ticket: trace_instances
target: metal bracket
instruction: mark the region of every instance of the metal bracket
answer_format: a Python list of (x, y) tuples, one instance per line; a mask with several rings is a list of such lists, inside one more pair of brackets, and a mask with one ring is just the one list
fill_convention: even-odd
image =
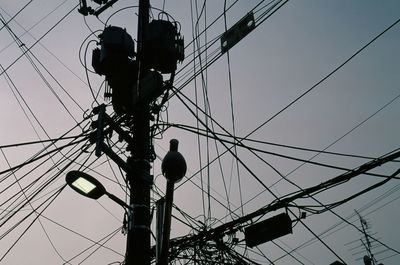
[(131, 232), (132, 229), (142, 229), (146, 230), (151, 231), (150, 227), (145, 225), (135, 225), (134, 223), (134, 219), (135, 209), (138, 208), (149, 208), (145, 205), (141, 204), (131, 204), (128, 213), (128, 228)]
[(221, 53), (223, 54), (235, 45), (247, 35), (255, 28), (255, 23), (254, 16), (253, 12), (249, 12), (249, 13), (224, 33), (222, 34), (221, 39)]

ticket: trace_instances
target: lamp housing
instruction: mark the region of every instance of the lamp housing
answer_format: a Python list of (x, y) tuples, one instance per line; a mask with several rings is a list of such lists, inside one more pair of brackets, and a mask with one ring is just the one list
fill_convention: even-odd
[(102, 196), (107, 193), (105, 188), (98, 180), (91, 176), (83, 172), (79, 171), (71, 171), (66, 174), (66, 181), (69, 186), (75, 191), (84, 196), (96, 200)]

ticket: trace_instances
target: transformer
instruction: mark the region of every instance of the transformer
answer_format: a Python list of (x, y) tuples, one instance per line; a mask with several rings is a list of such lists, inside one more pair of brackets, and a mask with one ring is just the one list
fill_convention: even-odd
[(147, 67), (159, 71), (164, 74), (172, 73), (176, 70), (177, 62), (183, 61), (184, 57), (184, 43), (183, 38), (178, 31), (176, 21), (175, 23), (164, 20), (153, 20), (149, 23), (145, 32), (143, 49), (147, 63)]
[(121, 68), (128, 65), (131, 60), (135, 55), (134, 41), (130, 35), (126, 31), (126, 30), (119, 27), (114, 26), (110, 26), (105, 28), (103, 32), (100, 36), (100, 41), (101, 49), (97, 48), (93, 51), (92, 56), (92, 65), (94, 69), (97, 73), (101, 75), (112, 76), (118, 75)]
[(100, 75), (105, 75), (107, 81), (112, 90), (111, 94), (112, 98), (112, 102), (114, 109), (117, 114), (127, 113), (132, 111), (134, 98), (134, 89), (137, 83), (137, 79), (138, 67), (137, 63), (134, 59), (135, 53), (134, 42), (131, 36), (125, 31), (127, 30), (114, 26), (108, 26), (100, 36), (100, 49), (98, 48), (94, 49), (92, 55), (92, 66), (96, 73)]
[(161, 73), (170, 73), (175, 72), (177, 61), (183, 60), (183, 40), (177, 31), (176, 25), (168, 21), (157, 20), (150, 23), (148, 30), (143, 52), (145, 52), (146, 60), (141, 82), (141, 92), (137, 88), (139, 67), (134, 47), (134, 41), (125, 29), (113, 26), (106, 27), (100, 37), (99, 48), (94, 49), (92, 55), (92, 66), (96, 73), (104, 76), (111, 90), (106, 88), (105, 97), (111, 97), (114, 110), (118, 114), (132, 114), (138, 104), (145, 104), (155, 100), (164, 92), (163, 79)]

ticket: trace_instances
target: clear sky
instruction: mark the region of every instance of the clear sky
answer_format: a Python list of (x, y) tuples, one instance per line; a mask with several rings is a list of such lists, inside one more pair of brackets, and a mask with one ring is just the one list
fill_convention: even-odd
[[(176, 185), (174, 216), (171, 237), (193, 234), (195, 230), (215, 227), (266, 206), (276, 200), (333, 178), (399, 148), (400, 68), (400, 1), (343, 0), (329, 1), (306, 0), (278, 1), (226, 1), (227, 13), (224, 21), (224, 1), (202, 1), (152, 0), (152, 16), (157, 20), (161, 9), (179, 22), (186, 46), (184, 63), (179, 64), (174, 85), (182, 91), (181, 100), (176, 95), (166, 103), (157, 122), (160, 126), (154, 144), (157, 157), (152, 169), (155, 179), (151, 202), (157, 201), (166, 189), (160, 166), (172, 138), (180, 139), (179, 149), (186, 159), (188, 166), (187, 177)], [(0, 264), (118, 264), (124, 260), (126, 238), (121, 232), (124, 210), (106, 197), (94, 201), (80, 196), (68, 187), (62, 189), (66, 172), (79, 169), (96, 176), (114, 195), (126, 200), (126, 188), (123, 175), (117, 166), (105, 156), (95, 159), (94, 148), (84, 141), (62, 148), (61, 152), (47, 153), (70, 143), (71, 139), (17, 146), (15, 144), (81, 135), (89, 127), (92, 107), (104, 102), (104, 78), (91, 72), (91, 52), (96, 46), (96, 41), (105, 24), (123, 27), (136, 41), (138, 1), (120, 0), (97, 18), (90, 16), (85, 19), (77, 12), (78, 0), (0, 0), (1, 23), (0, 28), (0, 172)], [(323, 213), (324, 207), (346, 199), (385, 179), (399, 168), (399, 162), (389, 162), (376, 169), (340, 185), (307, 198), (297, 200), (287, 209), (292, 220), (298, 219), (301, 213), (308, 210), (306, 219), (293, 223), (293, 233), (253, 249), (245, 248), (241, 230), (234, 235), (240, 242), (234, 249), (260, 264), (328, 264), (341, 259), (350, 265), (363, 264), (361, 257), (367, 253), (361, 243), (360, 220), (355, 211), (368, 221), (370, 234), (379, 241), (371, 239), (376, 260), (386, 265), (400, 264), (399, 220), (399, 179), (392, 179), (381, 186)], [(219, 35), (250, 11), (254, 12), (256, 28), (229, 51), (229, 65), (227, 54), (221, 56)], [(124, 159), (127, 154), (125, 145), (114, 134), (109, 141)], [(242, 142), (246, 147), (232, 148), (233, 135), (248, 138)], [(44, 155), (39, 161), (18, 167), (42, 151)], [(227, 143), (215, 141), (211, 132), (222, 134)], [(281, 209), (253, 221), (264, 220), (286, 210)], [(283, 5), (270, 16), (269, 8), (275, 4)], [(195, 133), (198, 127), (202, 133), (208, 127), (208, 138)], [(232, 244), (232, 237), (224, 237), (225, 243)], [(93, 2), (88, 0), (88, 6), (99, 7)], [(113, 111), (110, 105), (106, 112), (111, 115)], [(168, 124), (180, 125), (166, 129)], [(89, 71), (86, 76), (85, 60)]]

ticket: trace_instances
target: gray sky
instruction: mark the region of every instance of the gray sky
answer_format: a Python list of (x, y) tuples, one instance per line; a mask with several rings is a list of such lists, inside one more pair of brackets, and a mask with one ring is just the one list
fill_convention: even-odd
[[(169, 1), (154, 0), (152, 13), (155, 18), (162, 8), (181, 24), (181, 32), (187, 44), (207, 26), (211, 25), (198, 40), (187, 47), (185, 61), (179, 65), (175, 84), (187, 98), (183, 100), (196, 113), (196, 109), (189, 101), (197, 102), (197, 106), (211, 116), (212, 120), (200, 112), (196, 116), (214, 132), (244, 137), (251, 133), (245, 144), (262, 152), (251, 153), (247, 148), (236, 148), (240, 163), (228, 153), (206, 166), (229, 147), (179, 128), (170, 128), (154, 140), (157, 158), (153, 166), (155, 182), (152, 200), (158, 200), (165, 189), (165, 181), (161, 175), (160, 160), (165, 154), (171, 138), (180, 139), (180, 149), (188, 164), (187, 179), (176, 185), (175, 204), (183, 212), (195, 218), (198, 226), (214, 227), (267, 205), (279, 197), (316, 185), (370, 161), (359, 156), (377, 158), (398, 148), (400, 98), (400, 29), (397, 23), (364, 49), (367, 44), (399, 19), (400, 2), (395, 0), (371, 1), (327, 1), (291, 0), (267, 19), (268, 1), (239, 1), (227, 12), (226, 21), (228, 29), (255, 6), (256, 29), (229, 51), (230, 68), (225, 54), (194, 80), (188, 82), (195, 71), (213, 61), (220, 52), (218, 36), (224, 32), (223, 1)], [(53, 146), (48, 143), (10, 147), (6, 145), (57, 138), (80, 135), (83, 129), (74, 127), (89, 115), (95, 103), (89, 87), (84, 67), (80, 63), (86, 57), (89, 70), (96, 37), (104, 28), (104, 23), (115, 11), (108, 24), (126, 28), (129, 34), (136, 40), (137, 1), (121, 0), (99, 17), (86, 17), (86, 23), (76, 9), (79, 0), (0, 0), (0, 14), (6, 22), (27, 5), (8, 25), (12, 33), (0, 25), (0, 65), (8, 71), (0, 76), (0, 147), (1, 182), (0, 187), (0, 264), (81, 264), (117, 264), (123, 260), (126, 238), (121, 233), (123, 210), (106, 198), (93, 201), (80, 196), (67, 187), (51, 202), (58, 190), (63, 186), (65, 173), (84, 164), (85, 171), (96, 177), (112, 192), (122, 199), (126, 199), (122, 176), (118, 168), (104, 156), (95, 161), (92, 146), (83, 154), (84, 142), (67, 147), (52, 157), (47, 156), (14, 172), (6, 172), (10, 166), (18, 166), (46, 147), (48, 151), (67, 144), (70, 140), (59, 141)], [(362, 236), (356, 228), (345, 223), (339, 216), (360, 228), (355, 209), (369, 222), (371, 234), (387, 246), (376, 243), (376, 259), (386, 265), (400, 264), (400, 245), (397, 226), (399, 222), (398, 180), (394, 179), (381, 186), (325, 213), (308, 215), (303, 224), (294, 222), (293, 234), (261, 245), (256, 249), (245, 249), (242, 244), (235, 249), (262, 264), (304, 264), (329, 264), (341, 258), (348, 264), (364, 264), (359, 258), (366, 254), (361, 245)], [(324, 205), (340, 201), (380, 181), (382, 177), (361, 175), (352, 180), (314, 196)], [(203, 127), (177, 97), (173, 97), (162, 111), (159, 122)], [(103, 77), (89, 73), (90, 83), (95, 95), (100, 88), (98, 102), (103, 103)], [(193, 233), (192, 229), (173, 219), (171, 236), (175, 237)], [(398, 163), (390, 162), (370, 172), (382, 175), (392, 175), (398, 168)], [(310, 199), (295, 200), (296, 206), (318, 206), (316, 202)], [(292, 205), (290, 215), (292, 220), (298, 218), (300, 210)], [(114, 149), (126, 154), (123, 143), (117, 143)], [(193, 49), (199, 47), (203, 53), (194, 60)], [(265, 215), (262, 220), (285, 211), (281, 210)], [(63, 169), (78, 154), (82, 155), (67, 168)], [(91, 119), (85, 119), (81, 126), (87, 128)], [(338, 154), (318, 154), (318, 149)], [(22, 55), (22, 49), (29, 48), (28, 57)], [(304, 151), (290, 147), (308, 148), (316, 151)], [(297, 161), (310, 159), (318, 165)], [(295, 100), (309, 89), (307, 94), (289, 106)], [(40, 75), (33, 67), (29, 59), (38, 67)], [(243, 233), (239, 232), (235, 236), (243, 240)], [(184, 218), (179, 212), (173, 211), (178, 218)], [(41, 216), (36, 215), (48, 206)], [(324, 242), (319, 241), (308, 229)], [(112, 113), (111, 105), (106, 112)], [(17, 36), (21, 42), (12, 40)]]

